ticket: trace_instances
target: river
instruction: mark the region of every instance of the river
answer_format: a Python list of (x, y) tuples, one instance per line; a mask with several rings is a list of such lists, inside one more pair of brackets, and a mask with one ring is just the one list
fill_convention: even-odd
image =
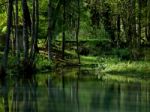
[(150, 112), (150, 84), (145, 82), (144, 83), (140, 82), (130, 82), (108, 81), (104, 81), (94, 78), (87, 78), (91, 75), (96, 76), (94, 71), (90, 73), (88, 70), (76, 69), (72, 69), (68, 68), (65, 70), (58, 70), (62, 72), (60, 72), (40, 73), (36, 75), (31, 79), (22, 80), (20, 79), (16, 79), (11, 82), (5, 81), (0, 87), (0, 112), (58, 112)]

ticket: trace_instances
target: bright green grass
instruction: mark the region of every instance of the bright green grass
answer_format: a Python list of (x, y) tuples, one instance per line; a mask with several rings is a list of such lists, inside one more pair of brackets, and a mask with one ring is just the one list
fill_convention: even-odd
[(100, 65), (99, 69), (100, 73), (109, 74), (110, 74), (112, 75), (108, 77), (110, 78), (113, 79), (111, 78), (122, 80), (121, 78), (123, 78), (123, 79), (127, 77), (134, 78), (146, 79), (146, 80), (150, 78), (150, 61), (122, 61), (116, 58), (106, 58), (102, 60), (101, 58), (99, 59), (99, 64), (104, 66), (102, 70)]
[[(95, 56), (84, 56), (80, 55), (81, 64), (83, 65), (86, 64), (98, 64), (98, 58)], [(73, 62), (78, 62), (77, 54), (73, 49), (72, 51), (70, 50), (71, 51), (66, 50), (65, 52), (71, 55), (72, 55), (73, 59), (70, 60)]]
[(81, 64), (97, 64), (97, 57), (93, 56), (81, 56), (80, 60), (81, 58)]

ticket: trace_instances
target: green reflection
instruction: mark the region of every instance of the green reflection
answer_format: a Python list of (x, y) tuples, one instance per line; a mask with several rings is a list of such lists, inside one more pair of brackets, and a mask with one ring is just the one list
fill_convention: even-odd
[(150, 87), (149, 82), (134, 82), (130, 83), (126, 82), (106, 81), (102, 81), (95, 78), (97, 77), (93, 72), (92, 78), (94, 76), (96, 77), (92, 79), (91, 77), (92, 71), (82, 72), (85, 71), (83, 68), (61, 68), (60, 72), (54, 71), (50, 73), (42, 74), (37, 74), (30, 79), (16, 79), (11, 84), (5, 81), (1, 83), (0, 90), (0, 112), (44, 112), (150, 112)]

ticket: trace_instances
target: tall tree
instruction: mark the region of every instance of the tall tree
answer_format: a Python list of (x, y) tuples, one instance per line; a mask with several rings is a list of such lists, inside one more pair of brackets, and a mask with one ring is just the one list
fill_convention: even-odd
[(34, 51), (35, 47), (34, 49), (35, 45), (34, 47), (35, 43), (35, 37), (36, 39), (35, 34), (35, 23), (36, 19), (35, 12), (35, 6), (36, 8), (35, 3), (36, 3), (35, 0), (33, 0), (32, 3), (32, 35), (31, 46), (30, 57), (30, 58), (33, 62), (33, 57)]
[(62, 59), (64, 59), (65, 45), (65, 29), (66, 19), (65, 21), (66, 17), (66, 0), (63, 0), (63, 26), (62, 39)]
[(136, 35), (137, 37), (136, 32), (136, 15), (135, 2), (136, 4), (135, 0), (131, 0), (131, 21), (130, 19), (131, 23), (131, 31), (132, 29), (131, 34), (131, 39), (132, 43), (131, 41), (131, 46), (134, 48), (136, 48), (137, 45), (136, 40)]
[(31, 48), (31, 52), (30, 57), (31, 55), (31, 60), (34, 61), (36, 52), (38, 51), (37, 41), (38, 37), (38, 33), (39, 23), (39, 4), (38, 0), (33, 0), (32, 8), (33, 6), (32, 15), (32, 41)]
[(36, 4), (35, 2), (36, 7), (35, 14), (36, 18), (35, 29), (35, 52), (38, 52), (38, 45), (37, 44), (38, 38), (39, 24), (39, 0), (36, 0)]
[(51, 20), (52, 16), (52, 5), (51, 0), (49, 0), (48, 9), (48, 38), (47, 36), (48, 40), (47, 38), (48, 42), (48, 59), (51, 60), (52, 58), (52, 18)]
[(6, 42), (4, 52), (2, 63), (4, 65), (2, 65), (6, 70), (7, 66), (8, 58), (9, 48), (9, 44), (11, 31), (12, 25), (12, 16), (13, 4), (13, 0), (8, 0), (8, 7), (7, 20), (7, 29)]
[(117, 43), (117, 47), (119, 47), (120, 41), (120, 35), (121, 27), (120, 29), (121, 20), (120, 22), (121, 17), (120, 19), (120, 14), (118, 14), (117, 19), (117, 41), (116, 39)]
[(115, 36), (113, 27), (112, 22), (112, 18), (111, 11), (112, 13), (111, 8), (109, 4), (104, 2), (103, 5), (104, 3), (102, 15), (103, 17), (103, 21), (104, 27), (106, 31), (110, 37), (111, 40), (114, 45), (115, 40)]
[(29, 52), (28, 54), (29, 50), (29, 41), (28, 28), (28, 26), (31, 33), (31, 26), (30, 13), (28, 8), (27, 1), (26, 0), (22, 0), (22, 4), (23, 16), (23, 39), (24, 53), (24, 57), (26, 61), (28, 58)]
[(142, 0), (138, 0), (138, 34), (137, 43), (137, 47), (141, 46), (140, 45), (141, 37), (141, 16), (142, 12), (141, 14), (142, 8)]
[(148, 0), (147, 3), (147, 8), (148, 12), (147, 17), (147, 28), (148, 26), (147, 30), (148, 29), (147, 31), (147, 35), (150, 43), (150, 0)]
[(17, 60), (17, 64), (19, 64), (20, 58), (20, 53), (19, 42), (18, 29), (18, 0), (15, 0), (16, 13), (15, 20), (15, 31), (16, 45), (16, 52)]
[(77, 0), (78, 14), (77, 18), (77, 22), (76, 35), (76, 42), (77, 48), (77, 52), (79, 63), (80, 65), (80, 60), (79, 47), (79, 37), (80, 23), (80, 0)]

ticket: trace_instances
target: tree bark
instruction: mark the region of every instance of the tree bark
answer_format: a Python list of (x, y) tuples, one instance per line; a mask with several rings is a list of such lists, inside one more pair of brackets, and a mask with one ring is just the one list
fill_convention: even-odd
[(12, 16), (13, 4), (13, 0), (8, 0), (8, 7), (7, 20), (7, 29), (6, 42), (4, 52), (3, 59), (2, 63), (3, 62), (2, 64), (4, 65), (2, 65), (6, 70), (7, 66), (8, 58), (9, 48), (9, 44), (11, 31), (12, 25)]
[(138, 0), (138, 11), (139, 9), (138, 14), (138, 32), (137, 45), (138, 49), (139, 48), (141, 43), (140, 40), (141, 42), (141, 17), (142, 5), (141, 7), (142, 1), (140, 0)]
[(136, 29), (136, 13), (135, 4), (136, 4), (135, 0), (132, 0), (132, 33), (133, 35), (132, 40), (132, 44), (135, 49), (137, 47), (136, 36), (137, 38)]
[(78, 0), (77, 3), (78, 7), (77, 5), (78, 9), (78, 14), (77, 23), (76, 36), (76, 40), (77, 50), (78, 60), (79, 62), (78, 63), (80, 64), (80, 60), (79, 47), (79, 36), (80, 22), (80, 0)]
[(19, 64), (20, 60), (20, 53), (19, 42), (18, 29), (18, 0), (15, 0), (16, 12), (16, 13), (15, 17), (16, 15), (15, 20), (15, 34), (16, 38), (15, 36), (16, 40), (16, 52), (17, 60), (17, 64)]
[(128, 39), (129, 47), (131, 48), (135, 48), (136, 44), (136, 23), (135, 8), (135, 0), (130, 0), (129, 8), (129, 12), (127, 13), (129, 13), (128, 22), (129, 27), (128, 28)]
[(51, 60), (52, 58), (52, 27), (51, 29), (52, 25), (52, 19), (51, 21), (52, 14), (51, 1), (52, 0), (49, 0), (48, 11), (48, 38), (47, 36), (48, 40), (48, 59)]
[(38, 35), (39, 27), (39, 0), (36, 0), (36, 4), (34, 5), (36, 5), (36, 9), (35, 14), (36, 18), (35, 29), (35, 51), (33, 52), (39, 52), (37, 43), (38, 39)]
[(34, 58), (33, 60), (34, 51), (35, 47), (34, 49), (35, 41), (35, 37), (36, 39), (35, 34), (35, 0), (33, 0), (32, 3), (32, 34), (31, 47), (30, 56), (30, 58), (33, 62)]
[(147, 30), (148, 38), (150, 43), (150, 0), (148, 0), (147, 4), (149, 4), (147, 6), (148, 10), (147, 8), (148, 12), (148, 16), (147, 14), (148, 21), (147, 19), (148, 22), (148, 24), (147, 28), (148, 26)]
[(27, 11), (28, 13), (28, 11), (27, 7), (28, 9), (27, 5), (27, 1), (26, 0), (22, 0), (22, 4), (23, 16), (23, 39), (24, 53), (24, 59), (27, 60), (28, 58), (28, 56), (29, 52), (28, 54), (29, 49), (29, 45), (28, 34), (28, 28), (27, 30), (28, 25), (28, 21), (26, 16), (28, 16)]
[(117, 43), (117, 47), (119, 48), (120, 36), (120, 13), (117, 17), (117, 41), (116, 39)]
[(67, 1), (63, 0), (63, 12), (64, 10), (63, 15), (63, 26), (62, 39), (62, 59), (64, 59), (65, 47), (65, 28), (66, 20), (65, 22), (66, 16), (66, 2)]
[(112, 18), (111, 12), (111, 8), (109, 4), (104, 2), (103, 5), (104, 3), (103, 10), (103, 21), (104, 27), (110, 38), (112, 43), (113, 46), (115, 42), (115, 36), (113, 27)]

